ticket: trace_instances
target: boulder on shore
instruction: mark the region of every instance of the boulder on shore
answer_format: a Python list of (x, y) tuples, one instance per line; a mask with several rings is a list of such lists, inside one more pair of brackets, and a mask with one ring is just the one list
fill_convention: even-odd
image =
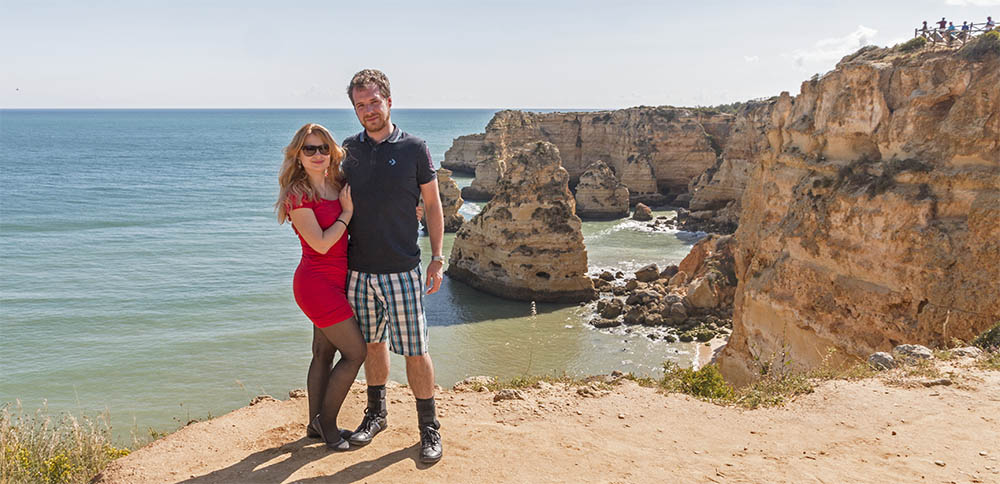
[(632, 218), (632, 219), (638, 221), (649, 221), (653, 219), (651, 209), (643, 203), (640, 203), (636, 205)]

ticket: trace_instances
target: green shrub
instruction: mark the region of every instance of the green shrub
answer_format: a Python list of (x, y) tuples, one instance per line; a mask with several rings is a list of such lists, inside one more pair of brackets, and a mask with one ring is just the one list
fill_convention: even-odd
[(664, 364), (664, 377), (660, 385), (668, 390), (711, 400), (729, 398), (733, 392), (732, 388), (726, 383), (718, 369), (715, 365), (708, 365), (698, 370), (679, 367), (676, 363), (670, 362)]
[(974, 345), (985, 350), (990, 350), (995, 351), (1000, 350), (1000, 322), (994, 325), (994, 326), (977, 337), (973, 342)]
[(960, 49), (959, 55), (968, 60), (975, 61), (980, 61), (989, 56), (1000, 57), (1000, 32), (994, 30), (990, 32), (985, 33), (974, 39)]
[(897, 44), (896, 48), (902, 52), (912, 52), (918, 50), (922, 48), (926, 45), (927, 41), (924, 37), (916, 37), (901, 44)]

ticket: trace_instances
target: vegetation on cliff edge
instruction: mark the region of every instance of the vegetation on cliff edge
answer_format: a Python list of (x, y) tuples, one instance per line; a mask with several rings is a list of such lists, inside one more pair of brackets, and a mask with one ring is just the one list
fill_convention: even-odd
[(129, 454), (129, 449), (115, 447), (112, 443), (110, 426), (107, 413), (94, 418), (76, 418), (68, 414), (57, 417), (50, 414), (45, 407), (32, 413), (26, 412), (18, 405), (7, 404), (0, 411), (0, 482), (9, 483), (25, 482), (55, 484), (88, 482), (114, 459)]

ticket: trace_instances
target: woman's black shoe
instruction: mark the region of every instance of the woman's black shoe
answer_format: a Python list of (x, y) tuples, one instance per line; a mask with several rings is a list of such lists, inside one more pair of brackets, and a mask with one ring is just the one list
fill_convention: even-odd
[(339, 451), (344, 451), (349, 450), (350, 446), (349, 442), (343, 437), (346, 431), (338, 429), (338, 441), (332, 442), (326, 438), (319, 420), (319, 414), (313, 420), (309, 426), (320, 435), (317, 436), (324, 441), (328, 449)]

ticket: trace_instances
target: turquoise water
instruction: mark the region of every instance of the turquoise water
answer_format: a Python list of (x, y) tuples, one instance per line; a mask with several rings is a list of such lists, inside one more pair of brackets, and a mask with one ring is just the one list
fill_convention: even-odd
[[(188, 419), (220, 414), (244, 405), (254, 395), (266, 393), (281, 397), (291, 388), (303, 387), (312, 328), (292, 299), (291, 281), (301, 250), (289, 225), (278, 226), (272, 211), (281, 151), (297, 128), (307, 122), (320, 122), (341, 139), (360, 130), (351, 110), (166, 110), (0, 111), (0, 403), (20, 401), (27, 410), (47, 404), (51, 410), (91, 414), (108, 410), (119, 437), (134, 429), (170, 430)], [(689, 365), (695, 347), (594, 330), (584, 324), (590, 315), (587, 307), (539, 304), (533, 316), (530, 303), (499, 300), (447, 279), (441, 291), (427, 299), (432, 354), (439, 384), (447, 386), (470, 375), (593, 374), (619, 369), (651, 375), (667, 358)], [(612, 269), (632, 270), (646, 264), (678, 262), (689, 250), (689, 234), (653, 233), (642, 224), (624, 220), (583, 224), (591, 270)], [(392, 119), (402, 128), (426, 139), (437, 163), (456, 136), (482, 131), (494, 110), (394, 110)], [(406, 381), (401, 360), (393, 358), (392, 379)], [(480, 206), (470, 202), (462, 210), (468, 219)], [(425, 236), (420, 240), (426, 257), (430, 247)], [(444, 254), (449, 253), (453, 235), (447, 235)], [(456, 175), (461, 186), (472, 178)]]

